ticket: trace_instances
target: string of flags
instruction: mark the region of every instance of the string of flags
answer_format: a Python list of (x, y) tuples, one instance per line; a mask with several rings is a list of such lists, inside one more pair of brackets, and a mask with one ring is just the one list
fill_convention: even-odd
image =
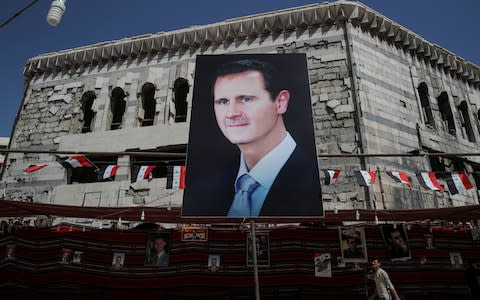
[[(447, 187), (450, 194), (453, 195), (465, 192), (474, 187), (467, 174), (463, 172), (444, 172), (441, 179), (446, 183), (446, 187), (442, 184), (437, 176), (437, 172), (420, 172), (415, 174), (419, 183), (424, 189), (436, 191), (445, 192)], [(113, 180), (120, 166), (116, 165), (108, 165), (104, 166), (100, 169), (83, 155), (76, 155), (65, 157), (56, 156), (56, 161), (66, 168), (95, 168), (103, 180), (109, 179)], [(166, 166), (166, 172), (167, 182), (166, 189), (185, 189), (185, 165), (182, 166)], [(155, 165), (138, 165), (134, 167), (132, 175), (132, 182), (138, 182), (144, 180), (148, 180), (154, 178), (154, 170), (159, 167)], [(356, 170), (353, 172), (357, 182), (360, 186), (373, 186), (377, 180), (378, 171)], [(386, 171), (386, 173), (394, 182), (403, 184), (411, 189), (412, 185), (411, 179), (406, 172), (400, 171)], [(341, 170), (322, 169), (324, 176), (325, 185), (330, 185), (335, 183), (340, 178)], [(38, 171), (48, 166), (48, 162), (36, 165), (30, 165), (24, 169), (24, 174), (30, 174)]]
[[(461, 172), (444, 172), (442, 178), (445, 182), (448, 188), (449, 193), (452, 195), (463, 193), (474, 187), (466, 172)], [(436, 172), (420, 172), (416, 174), (419, 183), (424, 189), (436, 191), (445, 192), (445, 186), (441, 184), (437, 176)], [(375, 184), (377, 176), (377, 171), (356, 170), (354, 172), (357, 182), (360, 186), (371, 186)], [(406, 172), (398, 171), (386, 171), (387, 175), (393, 180), (398, 183), (402, 183), (411, 189), (411, 181)], [(332, 184), (339, 179), (340, 170), (322, 170), (325, 175), (325, 184), (328, 185)]]
[[(67, 169), (84, 168), (95, 168), (95, 172), (98, 172), (103, 180), (113, 180), (116, 175), (118, 170), (122, 166), (116, 165), (106, 165), (99, 168), (87, 158), (82, 155), (75, 155), (73, 156), (64, 157), (56, 156), (56, 161)], [(166, 189), (185, 189), (185, 166), (167, 166), (167, 182)], [(132, 182), (138, 182), (144, 180), (148, 180), (153, 178), (153, 171), (159, 166), (153, 165), (142, 165), (140, 166), (134, 166), (132, 177)], [(24, 169), (24, 174), (27, 175), (41, 170), (49, 165), (48, 163), (44, 163), (40, 164), (31, 164)]]

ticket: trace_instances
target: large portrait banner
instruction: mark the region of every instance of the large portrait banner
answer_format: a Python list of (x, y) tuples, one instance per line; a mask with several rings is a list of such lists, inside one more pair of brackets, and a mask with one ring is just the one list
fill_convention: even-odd
[(261, 217), (278, 216), (282, 217), (323, 216), (323, 209), (316, 151), (306, 54), (234, 54), (230, 55), (197, 55), (193, 94), (186, 173), (186, 188), (184, 194), (182, 216), (213, 217)]

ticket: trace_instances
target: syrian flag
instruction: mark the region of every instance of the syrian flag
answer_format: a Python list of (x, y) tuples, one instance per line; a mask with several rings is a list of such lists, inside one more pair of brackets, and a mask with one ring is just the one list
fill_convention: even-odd
[(81, 155), (74, 155), (76, 156), (64, 157), (57, 157), (60, 164), (66, 168), (70, 168), (89, 167), (95, 167), (85, 156)]
[(183, 164), (182, 166), (168, 166), (167, 169), (167, 182), (166, 189), (184, 189), (185, 187), (185, 172), (186, 168)]
[(338, 179), (340, 172), (340, 170), (321, 170), (324, 172), (325, 176), (325, 185), (329, 185), (333, 183)]
[(369, 171), (361, 170), (359, 171), (354, 171), (354, 173), (357, 179), (357, 183), (361, 186), (370, 186), (374, 184), (376, 179), (376, 171)]
[(136, 171), (132, 179), (135, 178), (134, 182), (137, 182), (146, 179), (150, 178), (151, 174), (153, 170), (156, 166), (140, 166), (135, 168), (136, 170), (134, 171)]
[(410, 188), (411, 188), (411, 184), (410, 180), (405, 172), (399, 172), (394, 171), (390, 172), (386, 172), (395, 182), (399, 183), (403, 183), (409, 187)]
[(444, 192), (444, 186), (440, 184), (435, 174), (435, 172), (421, 172), (416, 175), (419, 182), (425, 189), (439, 191)]
[(446, 174), (445, 180), (447, 184), (450, 194), (453, 195), (465, 192), (473, 187), (473, 185), (470, 181), (467, 174), (464, 172), (459, 172), (457, 173), (450, 173)]
[(47, 166), (49, 165), (45, 163), (46, 164), (34, 165), (30, 165), (24, 170), (24, 174), (29, 174), (37, 171), (42, 169)]
[(113, 178), (116, 174), (119, 167), (118, 165), (108, 165), (105, 169), (103, 173), (102, 178), (105, 180), (111, 178)]

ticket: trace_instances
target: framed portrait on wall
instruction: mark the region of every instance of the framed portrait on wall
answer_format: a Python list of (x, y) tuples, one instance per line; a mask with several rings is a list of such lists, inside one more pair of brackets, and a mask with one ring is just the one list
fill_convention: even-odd
[(62, 250), (61, 263), (65, 264), (69, 264), (72, 260), (72, 253), (73, 253), (72, 249), (67, 248), (63, 248)]
[(8, 260), (15, 260), (16, 256), (16, 245), (14, 244), (10, 244), (6, 246), (5, 255), (5, 259)]
[[(257, 260), (257, 266), (270, 266), (270, 253), (269, 236), (268, 232), (256, 232), (255, 235), (256, 240)], [(253, 247), (252, 236), (250, 232), (247, 235), (247, 266), (253, 266)]]
[(220, 255), (209, 255), (208, 260), (208, 265), (207, 263), (208, 270), (214, 272), (219, 270), (220, 266)]
[(117, 253), (113, 253), (112, 266), (115, 269), (121, 269), (124, 265), (125, 257), (125, 253), (121, 253), (115, 252)]
[(449, 253), (451, 265), (453, 269), (462, 269), (463, 267), (463, 260), (461, 254), (458, 252), (451, 252)]
[(404, 224), (385, 224), (380, 227), (385, 244), (390, 257), (392, 261), (399, 260), (407, 260), (411, 258), (411, 254), (410, 249), (408, 243), (408, 239)]
[(365, 232), (363, 227), (339, 227), (339, 231), (340, 247), (342, 255), (343, 262), (365, 262), (368, 260), (367, 253), (366, 241), (365, 236)]
[(169, 266), (170, 248), (169, 250), (170, 244), (170, 233), (155, 233), (148, 236), (145, 255), (145, 265), (154, 266)]

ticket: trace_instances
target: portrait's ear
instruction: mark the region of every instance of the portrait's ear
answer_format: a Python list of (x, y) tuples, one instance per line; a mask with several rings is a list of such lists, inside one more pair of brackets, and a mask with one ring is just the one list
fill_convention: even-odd
[(287, 111), (290, 95), (289, 91), (287, 90), (284, 90), (280, 91), (275, 100), (275, 102), (277, 106), (277, 113), (279, 114), (283, 114)]

